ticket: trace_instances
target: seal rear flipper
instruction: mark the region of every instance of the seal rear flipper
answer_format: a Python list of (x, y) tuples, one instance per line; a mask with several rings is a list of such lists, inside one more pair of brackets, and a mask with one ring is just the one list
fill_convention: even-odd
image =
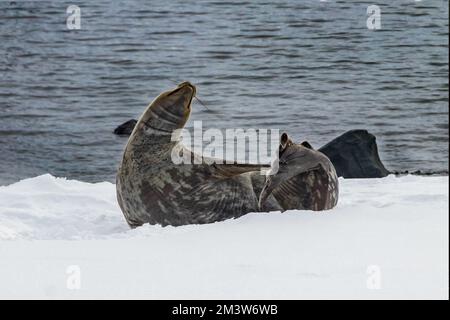
[(329, 174), (321, 167), (310, 171), (301, 173), (282, 181), (273, 188), (270, 187), (270, 182), (266, 184), (261, 195), (259, 203), (260, 209), (264, 209), (269, 201), (273, 203), (271, 196), (280, 207), (284, 210), (291, 210), (295, 209), (302, 210), (310, 210), (317, 211), (331, 209), (337, 204), (338, 196), (338, 182), (337, 178)]
[(333, 166), (328, 158), (320, 152), (309, 148), (306, 146), (293, 143), (286, 134), (282, 134), (280, 142), (280, 146), (278, 168), (274, 168), (267, 177), (263, 188), (260, 194), (258, 204), (260, 209), (264, 208), (265, 203), (272, 194), (284, 210), (295, 209), (324, 210), (332, 207), (337, 203), (338, 189), (338, 183), (336, 174)]
[(336, 186), (333, 181), (330, 180), (328, 174), (321, 168), (316, 170), (300, 174), (289, 179), (281, 183), (278, 187), (273, 190), (272, 194), (277, 201), (282, 206), (284, 210), (291, 210), (295, 209), (302, 210), (309, 210), (318, 211), (330, 209), (335, 206), (337, 202), (337, 198), (331, 190), (335, 190)]
[(315, 150), (314, 149), (311, 144), (307, 141), (304, 141), (300, 144), (303, 146), (309, 149)]

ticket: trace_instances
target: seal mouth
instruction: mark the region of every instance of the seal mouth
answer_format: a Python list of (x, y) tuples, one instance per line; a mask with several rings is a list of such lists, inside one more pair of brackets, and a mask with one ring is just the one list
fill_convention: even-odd
[(193, 92), (193, 96), (197, 95), (196, 94), (196, 88), (193, 84), (188, 81), (183, 81), (185, 82), (182, 82), (178, 85), (176, 90), (181, 89), (187, 87), (189, 87)]
[(183, 93), (188, 93), (185, 91), (191, 91), (189, 102), (187, 106), (188, 110), (190, 107), (193, 99), (196, 95), (196, 87), (191, 83), (187, 81), (184, 81), (179, 84), (176, 89), (172, 90), (168, 95), (169, 96), (173, 95), (181, 91), (185, 92)]

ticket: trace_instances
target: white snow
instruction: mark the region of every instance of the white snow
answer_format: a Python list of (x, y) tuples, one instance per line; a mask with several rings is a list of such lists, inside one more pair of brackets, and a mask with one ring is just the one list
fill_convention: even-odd
[(386, 298), (448, 299), (448, 177), (391, 176), (381, 179), (340, 180), (340, 198), (337, 208), (326, 212), (293, 211), (249, 214), (238, 219), (213, 224), (178, 227), (143, 226), (134, 230), (129, 229), (116, 202), (114, 185), (106, 182), (93, 184), (57, 178), (48, 174), (0, 187), (0, 298), (171, 298), (175, 299), (234, 298), (284, 298), (288, 299), (337, 298), (377, 299)]

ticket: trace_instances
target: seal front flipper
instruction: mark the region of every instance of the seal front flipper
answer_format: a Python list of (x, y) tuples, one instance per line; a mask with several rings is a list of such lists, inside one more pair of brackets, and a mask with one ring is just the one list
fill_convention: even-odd
[(285, 132), (282, 134), (280, 142), (278, 168), (273, 168), (276, 172), (268, 175), (262, 191), (259, 198), (259, 207), (262, 211), (269, 196), (273, 195), (274, 197), (284, 210), (294, 209), (323, 210), (329, 209), (333, 207), (337, 204), (338, 196), (338, 179), (332, 163), (325, 155), (318, 151), (312, 149), (310, 145), (294, 144)]
[(230, 177), (250, 172), (254, 172), (255, 174), (259, 174), (262, 168), (270, 169), (269, 168), (271, 167), (267, 165), (247, 164), (241, 164), (237, 163), (233, 164), (227, 164), (213, 163), (212, 166), (216, 169), (216, 173), (222, 175), (226, 177)]

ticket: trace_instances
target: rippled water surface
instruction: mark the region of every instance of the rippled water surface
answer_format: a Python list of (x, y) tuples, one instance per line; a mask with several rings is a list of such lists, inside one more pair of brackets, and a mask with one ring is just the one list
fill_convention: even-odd
[(199, 96), (210, 109), (220, 111), (220, 116), (212, 114), (196, 103), (188, 126), (195, 120), (204, 119), (203, 127), (234, 128), (280, 128), (298, 140), (308, 140), (317, 148), (348, 129), (365, 128), (376, 135), (382, 159), (389, 169), (439, 171), (448, 169), (448, 1), (375, 1), (381, 8), (381, 30), (368, 30), (366, 26), (367, 6), (374, 2), (356, 1), (137, 1), (133, 0), (108, 2), (76, 0), (81, 9), (81, 30), (68, 30), (65, 23), (68, 3), (61, 1), (0, 1), (0, 185), (45, 172), (87, 181), (113, 180), (126, 139), (111, 134), (115, 126), (131, 118), (136, 118), (158, 93), (173, 86), (173, 82), (189, 80), (198, 86)]

